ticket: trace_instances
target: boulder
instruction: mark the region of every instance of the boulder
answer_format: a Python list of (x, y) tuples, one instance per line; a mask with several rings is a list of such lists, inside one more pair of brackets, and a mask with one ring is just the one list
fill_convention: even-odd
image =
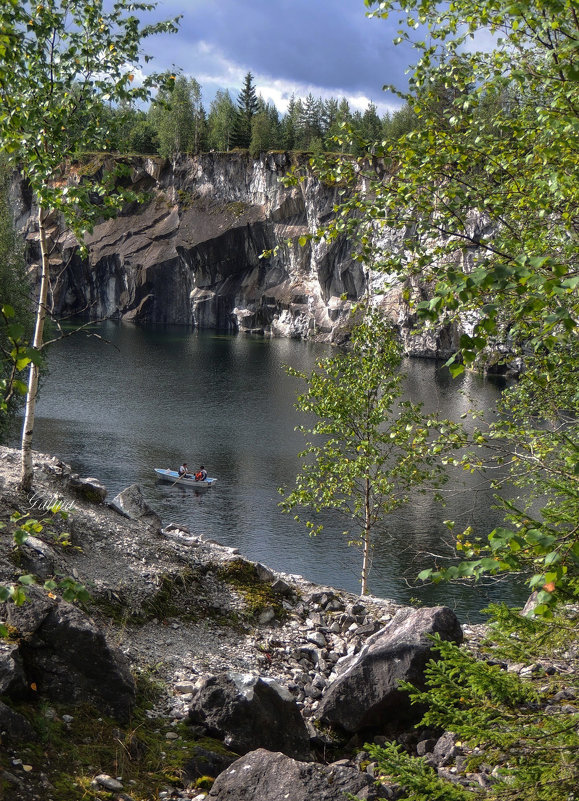
[(189, 756), (182, 769), (183, 775), (183, 781), (186, 783), (193, 783), (198, 779), (204, 776), (208, 776), (214, 778), (218, 775), (238, 759), (238, 755), (231, 752), (223, 747), (222, 743), (215, 743), (215, 747), (211, 748), (208, 738), (204, 744), (195, 743)]
[(135, 685), (126, 659), (120, 651), (109, 646), (103, 633), (87, 615), (75, 606), (59, 599), (52, 599), (38, 587), (28, 587), (28, 600), (20, 607), (10, 604), (6, 606), (7, 623), (17, 629), (20, 636), (19, 654), (28, 686), (35, 685), (38, 696), (62, 703), (76, 704), (85, 702), (92, 703), (105, 714), (110, 714), (122, 722), (127, 721), (135, 701)]
[(107, 489), (98, 479), (90, 477), (84, 478), (80, 478), (78, 475), (74, 474), (69, 477), (68, 485), (71, 490), (83, 499), (90, 502), (99, 504), (104, 502), (107, 493)]
[(0, 739), (3, 740), (5, 736), (14, 741), (31, 741), (36, 739), (36, 734), (32, 726), (25, 717), (0, 701)]
[(36, 537), (29, 535), (26, 540), (20, 547), (19, 555), (20, 561), (20, 566), (25, 572), (34, 574), (40, 579), (45, 580), (54, 575), (57, 562), (56, 556), (54, 550), (46, 543)]
[(375, 780), (366, 773), (360, 772), (358, 768), (345, 760), (329, 765), (297, 761), (279, 753), (273, 753), (263, 749), (258, 749), (240, 758), (216, 778), (207, 798), (213, 801), (344, 801), (351, 794), (368, 801), (389, 797), (382, 788), (376, 787)]
[(22, 697), (26, 694), (27, 688), (26, 678), (17, 645), (0, 640), (0, 696), (8, 696), (15, 699)]
[(317, 720), (351, 733), (393, 725), (405, 724), (412, 718), (408, 696), (397, 688), (401, 680), (408, 681), (420, 687), (424, 686), (424, 667), (433, 655), (430, 635), (437, 633), (444, 639), (460, 643), (462, 639), (462, 629), (454, 613), (446, 607), (400, 610), (388, 625), (368, 638), (361, 651), (347, 662), (342, 673), (337, 677), (324, 694), (316, 713)]
[(456, 746), (456, 738), (453, 732), (445, 732), (437, 741), (433, 749), (433, 756), (436, 766), (443, 767), (452, 764), (458, 754), (462, 753), (461, 749)]
[(110, 503), (110, 507), (127, 518), (141, 522), (151, 526), (159, 532), (161, 531), (161, 519), (157, 513), (152, 509), (146, 501), (138, 484), (133, 484), (117, 495)]
[(189, 713), (189, 722), (203, 725), (210, 736), (223, 740), (226, 746), (239, 755), (258, 748), (280, 751), (289, 756), (306, 760), (310, 758), (309, 735), (296, 703), (289, 691), (272, 680), (248, 674), (225, 672), (204, 678), (194, 692)]

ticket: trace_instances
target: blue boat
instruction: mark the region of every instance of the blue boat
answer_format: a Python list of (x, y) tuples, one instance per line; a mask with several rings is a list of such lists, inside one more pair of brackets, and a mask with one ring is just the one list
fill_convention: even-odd
[(196, 480), (193, 475), (180, 476), (178, 472), (174, 470), (155, 468), (155, 472), (160, 480), (170, 482), (175, 485), (178, 481), (179, 486), (186, 486), (198, 489), (206, 488), (212, 486), (218, 479), (208, 477), (204, 480)]

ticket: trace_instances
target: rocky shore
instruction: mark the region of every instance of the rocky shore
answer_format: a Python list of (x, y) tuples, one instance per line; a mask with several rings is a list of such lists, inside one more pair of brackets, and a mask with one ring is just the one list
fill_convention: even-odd
[[(20, 705), (39, 704), (64, 727), (74, 725), (75, 706), (89, 701), (100, 715), (112, 716), (124, 730), (130, 725), (144, 679), (155, 682), (157, 692), (146, 713), (166, 742), (183, 750), (179, 778), (147, 796), (137, 795), (105, 765), (91, 764), (90, 798), (139, 799), (146, 798), (245, 799), (276, 801), (283, 798), (341, 801), (348, 792), (363, 798), (397, 798), (397, 787), (375, 782), (372, 766), (356, 755), (366, 740), (404, 737), (438, 769), (449, 771), (457, 751), (451, 736), (440, 731), (413, 731), (414, 717), (404, 694), (396, 690), (400, 678), (420, 683), (424, 665), (431, 653), (427, 635), (433, 632), (475, 650), (484, 630), (483, 626), (462, 627), (448, 608), (410, 610), (386, 599), (357, 596), (312, 584), (299, 576), (279, 573), (245, 559), (236, 549), (223, 547), (161, 519), (146, 505), (138, 487), (132, 486), (108, 503), (105, 488), (95, 479), (81, 479), (57, 458), (36, 454), (34, 495), (23, 496), (17, 485), (19, 452), (0, 447), (0, 519), (6, 526), (0, 549), (0, 585), (8, 586), (24, 576), (27, 603), (3, 605), (9, 636), (0, 648), (0, 722), (2, 755), (0, 781), (14, 799), (62, 801), (49, 766), (27, 758), (27, 743), (37, 737)], [(9, 534), (14, 511), (41, 520), (46, 505), (68, 511), (66, 517), (52, 515), (16, 550)], [(84, 585), (92, 597), (90, 603), (66, 601), (77, 585)], [(489, 770), (464, 781), (478, 788), (493, 780)], [(549, 666), (563, 676), (573, 669), (572, 661)], [(528, 665), (508, 666), (511, 670), (524, 671)]]

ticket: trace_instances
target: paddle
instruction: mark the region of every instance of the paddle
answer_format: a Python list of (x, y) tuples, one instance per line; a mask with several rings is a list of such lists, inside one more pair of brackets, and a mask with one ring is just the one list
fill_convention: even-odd
[(191, 474), (186, 473), (181, 474), (176, 481), (171, 484), (170, 488), (171, 488), (182, 479)]

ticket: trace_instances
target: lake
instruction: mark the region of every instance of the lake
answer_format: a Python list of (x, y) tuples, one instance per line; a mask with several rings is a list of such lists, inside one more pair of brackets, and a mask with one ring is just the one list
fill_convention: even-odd
[[(166, 524), (176, 522), (279, 570), (358, 593), (361, 554), (347, 544), (341, 521), (329, 517), (321, 536), (310, 538), (304, 526), (279, 510), (277, 487), (293, 484), (305, 438), (293, 428), (304, 421), (293, 405), (303, 383), (285, 373), (284, 364), (308, 372), (319, 357), (331, 352), (329, 346), (293, 340), (192, 331), (182, 327), (142, 327), (106, 321), (89, 329), (100, 338), (79, 333), (58, 342), (49, 350), (49, 373), (43, 380), (38, 404), (34, 448), (61, 457), (82, 475), (98, 477), (107, 487), (109, 500), (130, 484), (139, 484), (147, 500)], [(375, 547), (369, 585), (373, 594), (403, 602), (444, 603), (455, 609), (462, 620), (480, 620), (479, 610), (493, 599), (522, 604), (527, 594), (523, 588), (502, 583), (488, 587), (416, 587), (408, 584), (422, 568), (432, 564), (432, 554), (442, 554), (449, 532), (442, 521), (453, 518), (461, 528), (471, 524), (487, 533), (499, 520), (488, 485), (479, 477), (455, 473), (445, 489), (446, 507), (439, 506), (430, 495), (420, 495), (386, 522)], [(406, 397), (457, 420), (474, 402), (491, 414), (505, 382), (469, 374), (453, 381), (440, 363), (415, 359), (404, 361)], [(201, 492), (157, 482), (153, 468), (176, 468), (185, 460), (192, 469), (203, 463), (218, 481), (214, 487)]]

